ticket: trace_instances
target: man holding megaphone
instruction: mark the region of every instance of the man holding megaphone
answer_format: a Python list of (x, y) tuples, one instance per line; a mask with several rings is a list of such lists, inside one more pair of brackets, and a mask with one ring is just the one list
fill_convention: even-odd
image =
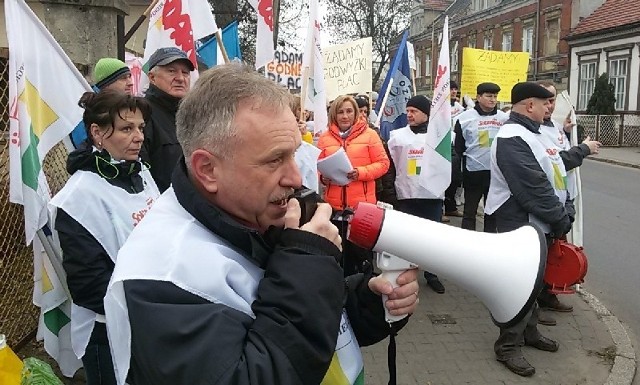
[[(530, 223), (538, 225), (546, 235), (548, 245), (552, 239), (561, 237), (570, 231), (574, 212), (567, 197), (566, 174), (565, 166), (557, 148), (551, 140), (539, 130), (549, 109), (549, 98), (554, 97), (553, 93), (538, 84), (531, 82), (520, 82), (511, 89), (511, 101), (513, 106), (510, 116), (496, 136), (491, 149), (491, 182), (485, 209), (486, 214), (495, 215), (497, 232), (508, 232)], [(536, 370), (524, 357), (521, 350), (522, 344), (553, 353), (560, 347), (557, 342), (541, 335), (537, 328), (538, 314), (537, 305), (533, 304), (527, 315), (520, 322), (508, 327), (500, 327), (500, 335), (494, 346), (497, 359), (513, 372), (522, 376), (532, 376)]]

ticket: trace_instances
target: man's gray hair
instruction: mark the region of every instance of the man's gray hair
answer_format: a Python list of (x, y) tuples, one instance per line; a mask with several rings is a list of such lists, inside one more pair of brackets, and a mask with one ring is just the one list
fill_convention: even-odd
[(237, 141), (237, 129), (234, 125), (234, 119), (239, 103), (249, 100), (255, 103), (254, 108), (268, 108), (278, 112), (289, 108), (291, 96), (285, 88), (257, 73), (252, 67), (239, 63), (232, 63), (216, 66), (202, 73), (192, 89), (181, 102), (176, 117), (176, 125), (177, 137), (185, 155), (187, 167), (189, 167), (191, 154), (199, 148), (205, 148), (217, 156), (224, 158), (231, 158)]

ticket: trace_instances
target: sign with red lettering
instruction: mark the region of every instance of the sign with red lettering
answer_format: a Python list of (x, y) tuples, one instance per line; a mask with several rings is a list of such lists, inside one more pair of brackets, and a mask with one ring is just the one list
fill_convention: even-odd
[(273, 61), (269, 62), (265, 68), (267, 77), (272, 80), (287, 87), (289, 89), (300, 90), (302, 85), (302, 62), (303, 55), (300, 53), (290, 53), (280, 50), (275, 52)]

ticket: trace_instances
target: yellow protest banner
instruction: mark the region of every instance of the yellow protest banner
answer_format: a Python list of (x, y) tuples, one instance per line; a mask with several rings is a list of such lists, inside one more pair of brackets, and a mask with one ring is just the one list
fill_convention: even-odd
[(470, 48), (465, 47), (462, 54), (461, 85), (460, 91), (462, 95), (466, 94), (473, 97), (476, 93), (476, 88), (478, 84), (485, 82), (492, 82), (500, 85), (501, 91), (498, 95), (498, 101), (510, 102), (510, 92), (514, 84), (527, 80), (527, 76), (529, 64), (529, 53), (525, 52), (512, 52), (494, 51)]

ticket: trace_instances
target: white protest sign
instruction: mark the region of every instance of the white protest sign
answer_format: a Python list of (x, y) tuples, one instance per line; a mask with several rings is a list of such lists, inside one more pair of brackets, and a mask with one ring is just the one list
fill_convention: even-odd
[(289, 53), (278, 49), (274, 54), (274, 60), (268, 63), (265, 69), (267, 78), (283, 85), (289, 89), (295, 89), (300, 90), (302, 85), (302, 59), (303, 55), (300, 53)]
[(324, 79), (327, 99), (332, 100), (341, 95), (352, 93), (366, 93), (372, 91), (372, 39), (369, 37), (347, 43), (323, 48), (324, 66)]

